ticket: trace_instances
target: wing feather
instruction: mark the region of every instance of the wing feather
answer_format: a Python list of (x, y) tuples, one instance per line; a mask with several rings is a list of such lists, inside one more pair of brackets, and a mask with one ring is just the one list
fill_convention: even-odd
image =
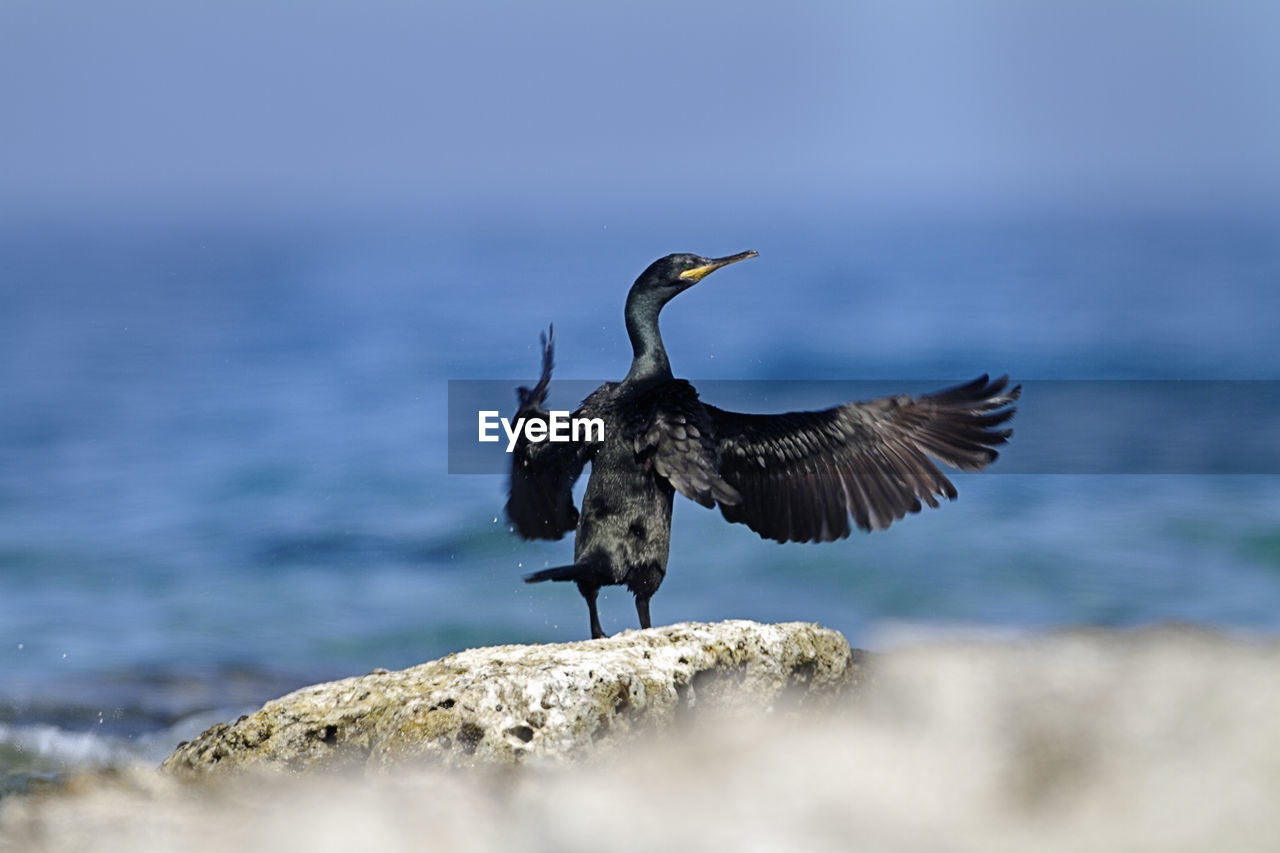
[(1000, 427), (1012, 417), (1021, 387), (1008, 388), (1008, 377), (991, 380), (985, 375), (969, 383), (917, 398), (903, 395), (853, 403), (818, 412), (794, 412), (775, 415), (752, 415), (729, 412), (703, 404), (709, 421), (698, 428), (715, 436), (716, 469), (725, 484), (741, 496), (739, 502), (718, 501), (726, 520), (745, 523), (763, 537), (786, 541), (829, 541), (850, 535), (849, 517), (863, 530), (883, 529), (905, 515), (956, 497), (956, 489), (933, 460), (964, 470), (978, 470), (998, 458), (996, 447), (1006, 442), (1013, 430)]
[[(593, 445), (583, 442), (528, 442), (523, 429), (513, 450), (506, 515), (518, 533), (526, 539), (559, 539), (576, 528), (579, 513), (573, 502), (572, 489), (594, 449)], [(541, 378), (533, 389), (518, 388), (519, 407), (515, 418), (549, 421), (549, 413), (543, 408), (553, 366), (554, 339), (552, 330), (541, 338), (543, 353)], [(589, 416), (590, 397), (574, 417)]]
[(710, 418), (692, 386), (680, 379), (660, 383), (638, 397), (631, 408), (636, 420), (634, 426), (636, 459), (652, 464), (655, 472), (686, 497), (708, 507), (740, 502), (741, 495), (723, 479), (718, 470), (717, 450)]

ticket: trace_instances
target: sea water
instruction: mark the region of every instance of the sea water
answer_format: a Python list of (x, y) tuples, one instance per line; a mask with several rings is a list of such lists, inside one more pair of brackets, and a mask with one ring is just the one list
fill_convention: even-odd
[[(1280, 375), (1280, 226), (1273, 217), (958, 218), (887, 223), (826, 217), (786, 225), (724, 222), (681, 243), (658, 220), (505, 222), (399, 221), (254, 225), (59, 223), (13, 229), (0, 238), (0, 776), (9, 788), (74, 766), (160, 760), (179, 740), (313, 680), (410, 665), (473, 645), (584, 639), (587, 610), (572, 586), (522, 584), (522, 573), (571, 561), (571, 541), (522, 543), (506, 529), (500, 474), (449, 474), (449, 382), (531, 383), (538, 376), (540, 331), (555, 323), (558, 379), (620, 379), (630, 359), (621, 310), (626, 288), (649, 261), (672, 250), (718, 255), (754, 248), (762, 257), (718, 272), (670, 304), (662, 319), (675, 372), (701, 384), (710, 403), (718, 383), (741, 383), (733, 407), (768, 411), (772, 400), (751, 398), (751, 383), (802, 382), (805, 407), (826, 407), (825, 383), (855, 379), (916, 391), (986, 373), (1011, 375), (1026, 386), (1007, 456), (983, 474), (954, 476), (961, 499), (876, 532), (825, 545), (778, 545), (685, 500), (677, 504), (668, 578), (652, 603), (655, 623), (736, 618), (818, 621), (865, 645), (936, 632), (1027, 632), (1072, 625), (1133, 626), (1182, 621), (1231, 632), (1280, 630), (1280, 477), (1272, 459), (1249, 466), (1280, 414), (1273, 384)], [(1231, 381), (1241, 408), (1206, 411), (1202, 430), (1185, 380)], [(601, 594), (602, 623), (610, 633), (636, 626), (630, 596), (616, 587)], [(1081, 380), (1078, 405), (1040, 394), (1036, 383)], [(1105, 454), (1070, 439), (1085, 427), (1109, 433)], [(1127, 408), (1122, 386), (1098, 381), (1143, 380), (1143, 402)], [(1079, 450), (1063, 463), (1025, 464), (1065, 445)], [(552, 406), (572, 409), (578, 399), (553, 387)], [(1151, 449), (1182, 437), (1152, 466)]]

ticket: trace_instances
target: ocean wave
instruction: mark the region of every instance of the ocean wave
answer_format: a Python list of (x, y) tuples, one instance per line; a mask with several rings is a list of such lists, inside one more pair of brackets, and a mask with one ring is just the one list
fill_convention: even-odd
[(44, 722), (20, 723), (0, 723), (0, 793), (26, 790), (34, 779), (59, 779), (82, 770), (136, 766), (157, 766), (183, 740), (189, 740), (216, 723), (235, 718), (249, 708), (211, 710), (191, 714), (163, 728), (140, 733), (123, 735), (95, 727), (90, 729), (71, 729)]
[(11, 725), (0, 723), (0, 746), (27, 757), (32, 763), (70, 767), (86, 767), (127, 763), (138, 757), (137, 745), (128, 740), (93, 731), (71, 731), (49, 724)]

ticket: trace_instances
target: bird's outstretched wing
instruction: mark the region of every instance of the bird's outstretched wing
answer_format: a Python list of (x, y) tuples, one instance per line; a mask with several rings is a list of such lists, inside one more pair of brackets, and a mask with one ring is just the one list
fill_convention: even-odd
[(823, 411), (757, 415), (729, 412), (703, 404), (715, 430), (718, 472), (741, 496), (739, 503), (720, 502), (726, 520), (744, 523), (763, 537), (783, 541), (832, 541), (850, 535), (849, 515), (864, 530), (883, 529), (907, 513), (920, 511), (922, 501), (935, 508), (939, 497), (954, 498), (957, 491), (929, 457), (964, 470), (979, 470), (998, 456), (994, 447), (1005, 442), (1013, 430), (998, 428), (1012, 417), (1021, 386), (1006, 390), (1008, 377), (990, 380), (985, 375), (969, 383), (919, 398), (903, 395), (847, 404)]
[[(513, 450), (506, 515), (519, 534), (526, 539), (559, 539), (577, 526), (578, 511), (573, 502), (572, 489), (591, 453), (591, 446), (581, 442), (528, 441), (522, 429)], [(553, 366), (554, 336), (552, 327), (541, 339), (543, 352), (541, 378), (532, 390), (522, 386), (516, 390), (520, 403), (516, 418), (549, 421), (548, 411), (543, 408)]]

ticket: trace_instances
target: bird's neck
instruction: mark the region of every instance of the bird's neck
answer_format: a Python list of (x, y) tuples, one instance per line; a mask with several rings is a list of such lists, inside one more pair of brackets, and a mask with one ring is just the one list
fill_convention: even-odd
[(652, 380), (669, 379), (673, 376), (658, 326), (658, 315), (665, 301), (658, 301), (650, 294), (638, 294), (633, 290), (628, 296), (625, 312), (626, 327), (633, 349), (633, 361), (624, 383), (635, 384)]

